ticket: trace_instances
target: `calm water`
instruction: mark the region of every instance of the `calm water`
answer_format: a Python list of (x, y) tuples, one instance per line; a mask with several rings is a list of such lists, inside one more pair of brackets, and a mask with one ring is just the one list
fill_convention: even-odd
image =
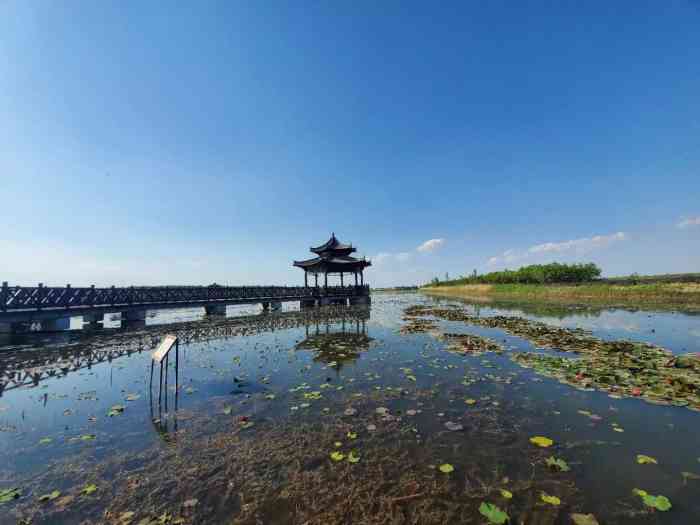
[[(372, 308), (307, 313), (289, 312), (215, 322), (202, 321), (197, 311), (178, 312), (150, 319), (148, 328), (132, 332), (107, 331), (94, 337), (59, 334), (12, 339), (0, 351), (0, 377), (6, 378), (0, 401), (0, 491), (17, 487), (19, 498), (0, 504), (0, 524), (27, 519), (39, 523), (486, 523), (478, 511), (481, 502), (495, 503), (517, 523), (571, 523), (570, 512), (594, 513), (601, 523), (700, 523), (700, 415), (684, 408), (653, 405), (638, 399), (612, 399), (604, 393), (577, 390), (517, 366), (507, 356), (511, 350), (533, 350), (528, 341), (498, 331), (452, 322), (438, 322), (440, 330), (488, 336), (504, 343), (506, 353), (464, 356), (445, 351), (445, 344), (431, 333), (399, 334), (404, 308), (416, 304), (458, 304), (482, 315), (517, 315), (564, 327), (583, 327), (601, 338), (645, 340), (679, 353), (700, 351), (700, 317), (681, 313), (529, 307), (487, 307), (411, 294), (374, 294)], [(151, 382), (150, 350), (168, 330), (181, 335), (176, 384), (175, 358), (169, 359), (166, 384), (160, 389), (158, 368)], [(633, 488), (667, 496), (674, 505), (669, 512), (647, 512)], [(544, 464), (549, 455), (566, 460), (572, 471), (559, 473)], [(542, 450), (528, 442), (535, 434), (552, 438), (554, 446)], [(659, 464), (638, 465), (636, 454), (651, 455)], [(543, 491), (562, 500), (558, 506), (541, 502)], [(455, 470), (444, 474), (438, 467), (447, 463)], [(463, 428), (449, 431), (447, 421)]]

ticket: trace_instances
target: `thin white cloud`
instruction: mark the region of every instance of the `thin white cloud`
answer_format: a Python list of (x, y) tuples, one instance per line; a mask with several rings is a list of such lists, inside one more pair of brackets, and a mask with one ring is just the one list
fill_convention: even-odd
[(370, 258), (374, 266), (380, 266), (392, 258), (393, 256), (392, 254), (384, 252), (381, 252)]
[(488, 260), (488, 264), (492, 266), (498, 264), (514, 262), (534, 257), (551, 254), (555, 254), (574, 253), (579, 255), (587, 253), (590, 251), (606, 247), (614, 243), (627, 240), (627, 235), (623, 232), (618, 232), (608, 235), (599, 235), (591, 237), (575, 239), (559, 242), (550, 242), (534, 245), (523, 251), (519, 252), (512, 249), (507, 250), (500, 255), (492, 257)]
[(548, 242), (530, 247), (527, 251), (532, 254), (554, 252), (564, 252), (574, 250), (580, 252), (585, 252), (594, 249), (604, 247), (616, 241), (622, 241), (626, 239), (624, 232), (619, 232), (609, 235), (600, 235), (588, 238), (575, 239), (557, 243)]
[(396, 262), (406, 262), (410, 260), (413, 256), (413, 254), (409, 252), (391, 253), (385, 252), (381, 252), (370, 258), (374, 266), (381, 266), (387, 263)]
[(444, 238), (437, 238), (431, 239), (426, 241), (417, 247), (417, 251), (425, 253), (429, 253), (434, 251), (442, 247), (446, 242)]
[(700, 216), (694, 216), (688, 217), (682, 219), (677, 225), (677, 227), (682, 229), (691, 227), (696, 226), (700, 226)]

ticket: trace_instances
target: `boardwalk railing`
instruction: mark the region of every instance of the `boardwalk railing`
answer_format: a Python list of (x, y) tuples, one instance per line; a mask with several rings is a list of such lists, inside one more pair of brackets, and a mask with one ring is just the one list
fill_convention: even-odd
[(332, 296), (339, 297), (348, 297), (369, 295), (369, 286), (303, 287), (265, 286), (237, 287), (213, 285), (207, 286), (110, 287), (106, 288), (88, 287), (48, 287), (41, 284), (35, 287), (10, 286), (5, 281), (0, 289), (0, 311), (40, 311), (45, 309), (104, 308), (112, 306), (139, 306), (175, 304), (206, 304), (218, 302), (289, 300)]

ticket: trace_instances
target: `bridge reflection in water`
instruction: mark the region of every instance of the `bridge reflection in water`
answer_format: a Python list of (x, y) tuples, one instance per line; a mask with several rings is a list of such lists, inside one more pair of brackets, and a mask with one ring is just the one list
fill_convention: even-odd
[[(339, 325), (344, 333), (352, 327), (352, 334), (359, 344), (366, 331), (366, 321), (370, 316), (370, 306), (330, 306), (291, 312), (282, 312), (234, 318), (224, 318), (146, 327), (137, 331), (99, 333), (70, 342), (60, 342), (41, 346), (0, 348), (0, 398), (7, 391), (23, 387), (28, 388), (38, 387), (44, 380), (62, 378), (101, 363), (114, 361), (120, 358), (154, 350), (166, 334), (175, 334), (183, 346), (195, 343), (251, 335), (283, 329), (306, 327), (307, 342), (310, 335), (331, 334), (330, 325)], [(308, 343), (308, 350), (321, 350), (322, 346), (315, 343)]]

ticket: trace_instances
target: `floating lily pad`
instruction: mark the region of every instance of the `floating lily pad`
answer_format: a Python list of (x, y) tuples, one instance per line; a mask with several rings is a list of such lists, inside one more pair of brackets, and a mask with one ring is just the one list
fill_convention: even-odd
[(347, 458), (348, 462), (353, 463), (357, 463), (360, 461), (360, 457), (355, 451), (351, 451), (348, 455)]
[(118, 416), (124, 412), (125, 408), (123, 405), (113, 405), (107, 415), (110, 417)]
[(556, 506), (560, 505), (561, 501), (558, 497), (542, 492), (541, 495), (541, 500), (546, 503)]
[(508, 514), (502, 510), (497, 506), (491, 503), (486, 502), (482, 502), (479, 508), (479, 512), (488, 519), (490, 524), (500, 525), (504, 524), (510, 519)]
[(85, 495), (89, 495), (97, 491), (97, 486), (94, 484), (88, 484), (83, 487), (81, 494)]
[(600, 525), (596, 518), (593, 514), (588, 514), (574, 513), (570, 515), (574, 525)]
[(655, 496), (650, 494), (643, 490), (635, 488), (632, 492), (641, 497), (644, 504), (649, 507), (654, 508), (660, 511), (668, 511), (672, 506), (670, 500), (666, 497), (662, 495)]
[(688, 480), (700, 480), (700, 475), (692, 472), (684, 471), (680, 473), (685, 483)]
[(551, 456), (551, 457), (547, 458), (546, 461), (547, 466), (558, 470), (564, 472), (570, 471), (570, 468), (565, 460)]
[(508, 499), (512, 499), (513, 497), (513, 493), (505, 489), (500, 489), (500, 493), (503, 498)]
[(642, 464), (658, 464), (658, 461), (654, 458), (650, 456), (641, 454), (638, 454), (636, 457), (637, 463)]
[(39, 497), (39, 502), (44, 502), (54, 500), (60, 496), (61, 492), (57, 490), (55, 490), (50, 493), (46, 494), (45, 494)]
[(0, 504), (3, 504), (18, 498), (20, 497), (21, 493), (19, 488), (10, 488), (8, 489), (4, 489), (0, 490)]
[(443, 464), (438, 467), (441, 472), (447, 474), (448, 474), (454, 471), (454, 467), (450, 464), (448, 463), (444, 463), (446, 464)]
[(530, 438), (531, 443), (541, 447), (548, 447), (552, 445), (554, 441), (549, 438), (542, 436), (535, 436)]
[(342, 461), (345, 457), (345, 456), (342, 452), (338, 451), (333, 451), (335, 452), (330, 453), (330, 457), (333, 461), (337, 462)]

